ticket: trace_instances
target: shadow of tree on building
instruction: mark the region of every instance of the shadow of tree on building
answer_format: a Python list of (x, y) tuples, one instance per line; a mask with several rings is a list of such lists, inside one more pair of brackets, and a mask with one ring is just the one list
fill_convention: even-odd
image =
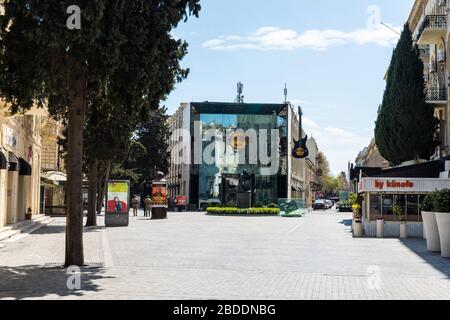
[(67, 284), (69, 277), (73, 274), (68, 274), (67, 269), (60, 267), (47, 267), (30, 265), (28, 266), (12, 267), (0, 266), (0, 299), (10, 299), (14, 300), (29, 299), (56, 299), (64, 297), (71, 299), (75, 299), (83, 296), (89, 293), (102, 291), (97, 281), (102, 279), (113, 278), (104, 276), (105, 269), (101, 268), (97, 268), (87, 267), (81, 268), (80, 275), (81, 288), (72, 290), (68, 288)]

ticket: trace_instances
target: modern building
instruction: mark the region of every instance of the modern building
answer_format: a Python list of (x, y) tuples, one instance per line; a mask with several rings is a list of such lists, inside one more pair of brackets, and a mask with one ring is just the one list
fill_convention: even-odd
[(426, 84), (426, 101), (435, 111), (435, 116), (440, 120), (440, 136), (441, 144), (436, 153), (436, 159), (450, 154), (450, 131), (449, 133), (450, 120), (449, 111), (450, 107), (448, 98), (449, 94), (449, 82), (450, 76), (448, 56), (450, 52), (449, 45), (450, 36), (448, 19), (449, 19), (449, 0), (415, 0), (413, 7), (408, 20), (410, 28), (413, 34), (413, 39), (419, 48), (421, 58), (424, 65), (424, 76)]
[(279, 199), (299, 199), (307, 203), (311, 202), (311, 185), (315, 176), (317, 145), (314, 141), (310, 142), (310, 159), (297, 160), (291, 156), (294, 140), (298, 138), (298, 118), (291, 104), (210, 103), (204, 102), (202, 103), (183, 103), (168, 122), (172, 135), (169, 147), (172, 157), (172, 163), (167, 177), (170, 197), (185, 196), (190, 206), (199, 207), (214, 203), (236, 204), (236, 191), (239, 187), (239, 177), (246, 171), (252, 178), (252, 204), (267, 205), (271, 203), (277, 203)]
[(34, 215), (40, 214), (40, 171), (42, 158), (41, 129), (42, 124), (46, 117), (46, 113), (44, 109), (35, 108), (22, 115), (10, 115), (9, 108), (4, 102), (0, 102), (0, 227), (13, 224), (21, 221), (25, 219), (25, 213), (30, 209)]

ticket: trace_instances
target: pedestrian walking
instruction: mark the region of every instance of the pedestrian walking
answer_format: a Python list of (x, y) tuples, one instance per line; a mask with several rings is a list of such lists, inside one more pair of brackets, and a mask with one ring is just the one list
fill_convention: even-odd
[(136, 217), (138, 216), (138, 212), (139, 200), (137, 196), (135, 195), (131, 201), (131, 203), (133, 210), (133, 216)]
[(152, 202), (150, 197), (148, 196), (147, 196), (144, 201), (145, 210), (144, 212), (144, 216), (146, 217), (150, 217), (151, 215), (151, 204)]

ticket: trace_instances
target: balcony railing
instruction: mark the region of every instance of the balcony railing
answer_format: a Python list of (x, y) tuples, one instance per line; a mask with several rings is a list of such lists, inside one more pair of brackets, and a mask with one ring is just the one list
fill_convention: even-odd
[(438, 30), (447, 29), (447, 17), (444, 15), (427, 15), (423, 21), (423, 23), (419, 31), (419, 35), (423, 33), (426, 29)]
[(445, 88), (438, 88), (440, 89), (435, 88), (431, 88), (426, 90), (426, 100), (427, 102), (438, 101), (447, 101), (447, 89)]

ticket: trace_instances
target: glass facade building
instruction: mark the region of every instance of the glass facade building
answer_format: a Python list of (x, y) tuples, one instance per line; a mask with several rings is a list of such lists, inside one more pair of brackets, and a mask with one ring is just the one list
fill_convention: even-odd
[[(241, 104), (219, 103), (191, 103), (190, 129), (193, 145), (201, 143), (200, 151), (192, 146), (192, 160), (199, 157), (194, 152), (201, 152), (201, 163), (196, 163), (190, 167), (190, 203), (200, 206), (213, 203), (219, 203), (235, 205), (239, 177), (245, 170), (252, 178), (252, 203), (266, 205), (277, 202), (278, 198), (287, 197), (287, 171), (288, 112), (289, 104)], [(271, 159), (270, 163), (260, 157), (262, 154)], [(277, 168), (271, 174), (267, 174), (269, 168)]]

